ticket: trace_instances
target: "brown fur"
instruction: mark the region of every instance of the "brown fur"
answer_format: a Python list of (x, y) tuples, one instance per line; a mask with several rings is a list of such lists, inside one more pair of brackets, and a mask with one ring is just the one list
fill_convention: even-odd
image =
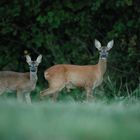
[(34, 71), (29, 70), (31, 71), (29, 72), (24, 73), (9, 71), (0, 71), (0, 95), (4, 93), (4, 92), (11, 91), (15, 91), (17, 95), (17, 98), (20, 102), (24, 100), (23, 99), (24, 97), (27, 103), (31, 103), (30, 92), (35, 89), (37, 80), (37, 67), (41, 61), (42, 57), (42, 55), (40, 55), (38, 56), (36, 61), (32, 61), (30, 57), (30, 56), (27, 55), (26, 58), (26, 60), (28, 64), (31, 68), (32, 65), (32, 70), (34, 67)]
[(100, 42), (97, 40), (95, 40), (95, 47), (100, 51), (100, 55), (98, 64), (94, 65), (89, 65), (81, 66), (77, 65), (63, 64), (55, 65), (51, 67), (44, 72), (44, 76), (46, 80), (47, 80), (49, 84), (49, 88), (45, 90), (40, 93), (41, 96), (44, 96), (52, 94), (54, 95), (54, 100), (56, 100), (57, 95), (59, 91), (61, 91), (64, 87), (68, 88), (68, 90), (74, 86), (76, 87), (80, 87), (84, 88), (86, 92), (87, 100), (89, 100), (92, 96), (92, 91), (93, 89), (101, 84), (103, 80), (103, 76), (106, 70), (106, 67), (108, 51), (112, 48), (114, 42), (113, 40), (108, 43), (106, 47), (102, 47)]
[[(44, 72), (44, 76), (47, 81), (48, 81), (49, 85), (49, 89), (45, 90), (41, 92), (41, 96), (44, 96), (50, 94), (58, 94), (56, 93), (60, 91), (65, 87), (72, 88), (73, 86), (85, 89), (87, 94), (87, 99), (91, 98), (92, 94), (92, 89), (93, 89), (102, 83), (103, 78), (103, 74), (101, 69), (100, 68), (100, 63), (96, 65), (85, 65), (87, 66), (71, 65), (65, 64), (55, 65), (51, 67)], [(104, 65), (106, 65), (106, 61), (103, 60)]]

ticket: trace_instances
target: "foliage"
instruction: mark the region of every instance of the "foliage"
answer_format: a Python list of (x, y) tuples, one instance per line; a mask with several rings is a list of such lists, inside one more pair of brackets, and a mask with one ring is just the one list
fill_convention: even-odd
[(23, 1), (15, 0), (0, 0), (0, 5), (0, 69), (5, 70), (28, 71), (24, 56), (27, 53), (31, 54), (35, 59), (38, 54), (43, 54), (43, 62), (39, 69), (39, 84), (45, 86), (43, 76), (43, 71), (47, 68), (58, 63), (67, 63), (84, 65), (87, 64), (96, 64), (98, 59), (97, 55), (98, 53), (94, 46), (94, 39), (96, 38), (100, 40), (105, 46), (109, 40), (114, 39), (115, 43), (114, 47), (110, 52), (108, 63), (108, 70), (107, 74), (110, 76), (112, 81), (115, 81), (117, 87), (120, 87), (120, 80), (122, 83), (122, 87), (125, 88), (127, 82), (129, 89), (134, 90), (138, 85), (139, 80), (140, 58), (139, 60), (140, 52), (140, 46), (139, 48), (140, 40), (140, 17), (139, 0), (119, 0), (115, 1), (111, 0), (106, 1), (104, 0), (55, 0), (21, 0)]

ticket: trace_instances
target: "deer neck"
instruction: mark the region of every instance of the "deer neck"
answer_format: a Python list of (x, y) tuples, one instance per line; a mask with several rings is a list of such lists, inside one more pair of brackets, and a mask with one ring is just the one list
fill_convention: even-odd
[(36, 83), (37, 79), (38, 79), (37, 76), (37, 72), (31, 72), (30, 70), (30, 81), (34, 83)]
[(107, 65), (107, 59), (103, 59), (99, 58), (99, 62), (98, 63), (99, 69), (101, 73), (102, 77), (106, 71)]

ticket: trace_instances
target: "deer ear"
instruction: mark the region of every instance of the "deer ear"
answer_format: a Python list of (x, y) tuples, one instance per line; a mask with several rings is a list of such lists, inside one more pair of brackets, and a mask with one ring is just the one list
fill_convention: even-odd
[(42, 59), (42, 55), (39, 55), (36, 60), (36, 61), (38, 64), (41, 63)]
[(108, 51), (113, 47), (114, 41), (115, 40), (110, 40), (112, 41), (109, 41), (107, 45), (107, 49)]
[(97, 40), (95, 38), (95, 47), (99, 50), (101, 50), (101, 43)]
[(32, 61), (30, 56), (28, 55), (26, 55), (26, 62), (29, 63)]

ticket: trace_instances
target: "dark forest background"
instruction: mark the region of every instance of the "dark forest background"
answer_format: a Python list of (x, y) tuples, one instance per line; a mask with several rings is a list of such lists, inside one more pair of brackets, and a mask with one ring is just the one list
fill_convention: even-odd
[(105, 46), (110, 40), (114, 39), (114, 45), (109, 54), (107, 71), (103, 85), (102, 85), (108, 96), (124, 96), (130, 94), (135, 94), (135, 90), (139, 88), (140, 78), (139, 70), (140, 72), (140, 5), (138, 0), (66, 0), (1, 0), (0, 3), (0, 70), (12, 70), (21, 72), (28, 71), (28, 66), (25, 60), (25, 55), (30, 54), (34, 60), (39, 54), (43, 54), (43, 60), (40, 65), (38, 75), (39, 75), (38, 86), (40, 90), (47, 87), (47, 83), (44, 79), (43, 74), (44, 70), (55, 64), (59, 64), (66, 63), (82, 65), (93, 64), (97, 63), (99, 54), (97, 50), (94, 46), (94, 38), (98, 39)]

